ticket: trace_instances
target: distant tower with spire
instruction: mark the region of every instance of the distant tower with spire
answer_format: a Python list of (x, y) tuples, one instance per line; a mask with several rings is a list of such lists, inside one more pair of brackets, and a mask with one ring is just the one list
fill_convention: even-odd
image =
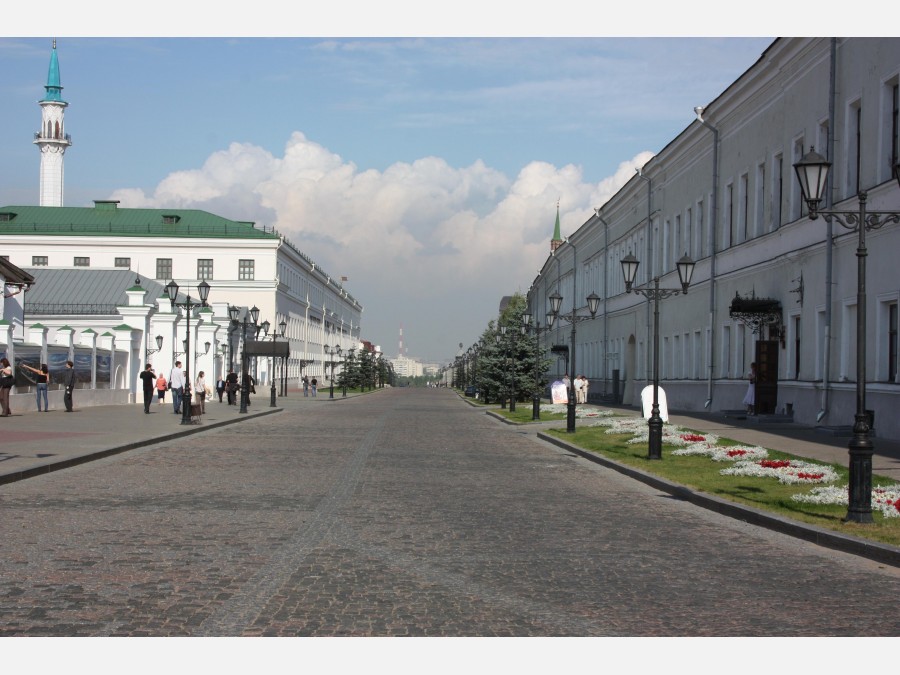
[(398, 357), (404, 357), (403, 336), (403, 327), (401, 322), (399, 330), (399, 342)]
[(42, 113), (41, 130), (35, 134), (35, 142), (41, 153), (39, 206), (63, 206), (64, 174), (64, 155), (67, 148), (72, 144), (71, 137), (65, 132), (64, 115), (68, 103), (63, 100), (61, 94), (60, 73), (55, 38), (52, 49), (45, 96), (39, 103)]
[(551, 253), (561, 246), (563, 242), (561, 235), (559, 212), (559, 200), (557, 203), (557, 209), (555, 225), (553, 237), (550, 243)]

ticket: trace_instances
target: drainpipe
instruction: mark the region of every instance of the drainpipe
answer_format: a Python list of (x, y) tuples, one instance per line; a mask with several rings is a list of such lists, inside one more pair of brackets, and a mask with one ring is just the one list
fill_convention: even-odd
[(598, 220), (604, 225), (604, 257), (603, 302), (604, 324), (603, 343), (604, 347), (603, 360), (604, 398), (607, 394), (608, 374), (608, 365), (607, 361), (608, 349), (608, 316), (607, 312), (608, 294), (608, 261), (609, 225), (601, 215), (601, 208), (594, 208)]
[(710, 255), (710, 283), (709, 306), (709, 318), (710, 334), (708, 356), (708, 370), (707, 399), (703, 408), (710, 408), (713, 398), (713, 394), (716, 323), (716, 235), (718, 223), (718, 184), (719, 130), (703, 119), (704, 106), (699, 106), (694, 108), (697, 119), (703, 126), (713, 132), (713, 161), (712, 178), (713, 184), (711, 218), (708, 237), (708, 244)]
[[(825, 320), (823, 358), (823, 385), (821, 408), (816, 417), (818, 424), (828, 413), (830, 383), (829, 379), (831, 355), (832, 297), (833, 271), (833, 226), (831, 219), (827, 219), (826, 240)], [(830, 55), (829, 106), (829, 119), (826, 155), (829, 162), (833, 161), (835, 140), (833, 130), (836, 89), (836, 54), (837, 38), (831, 38)], [(826, 200), (825, 208), (829, 208), (833, 205), (832, 190), (825, 190)], [(829, 174), (828, 181), (833, 180)]]
[[(652, 227), (651, 216), (652, 182), (650, 178), (644, 176), (641, 168), (636, 169), (638, 177), (646, 181), (648, 193), (647, 200), (647, 242), (646, 259), (648, 262), (646, 269), (647, 277), (645, 281), (648, 283), (654, 278), (653, 271), (654, 263), (652, 255)], [(647, 365), (645, 373), (645, 379), (647, 384), (651, 384), (651, 349), (650, 347), (652, 338), (651, 327), (651, 303), (648, 301), (646, 322), (647, 330), (646, 352), (647, 356)]]

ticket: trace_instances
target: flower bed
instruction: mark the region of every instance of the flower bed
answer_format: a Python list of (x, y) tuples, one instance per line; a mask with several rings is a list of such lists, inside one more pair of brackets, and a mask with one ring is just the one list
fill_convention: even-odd
[[(839, 487), (835, 486), (815, 487), (807, 493), (792, 495), (792, 499), (798, 502), (816, 504), (828, 504), (849, 506), (848, 486)], [(872, 508), (879, 511), (886, 517), (900, 517), (900, 483), (889, 487), (872, 488)]]
[(764, 448), (757, 446), (719, 446), (708, 441), (699, 443), (694, 443), (686, 447), (674, 450), (672, 454), (681, 456), (698, 455), (707, 456), (714, 461), (722, 462), (754, 461), (768, 458), (768, 451)]
[[(575, 413), (576, 418), (594, 418), (612, 416), (613, 410), (604, 409), (586, 408), (576, 406)], [(567, 404), (542, 404), (539, 411), (549, 414), (567, 414)]]
[(825, 483), (836, 481), (838, 477), (835, 471), (829, 466), (796, 460), (780, 460), (762, 459), (753, 461), (747, 460), (740, 460), (733, 466), (719, 472), (723, 475), (730, 475), (760, 477), (772, 477), (784, 484)]

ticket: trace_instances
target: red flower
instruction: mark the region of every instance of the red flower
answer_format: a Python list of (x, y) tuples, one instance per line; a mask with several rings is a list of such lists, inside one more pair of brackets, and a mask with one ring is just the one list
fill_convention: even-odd
[(790, 461), (786, 460), (762, 460), (758, 463), (763, 467), (768, 468), (773, 468), (773, 469), (790, 467)]
[(683, 440), (691, 442), (699, 442), (707, 440), (705, 437), (700, 435), (694, 434), (682, 434), (681, 437)]
[(798, 472), (797, 477), (802, 480), (818, 480), (823, 479), (824, 473), (816, 473)]
[(747, 451), (742, 449), (734, 449), (736, 450), (731, 450), (727, 452), (727, 456), (730, 457), (742, 456), (747, 454)]

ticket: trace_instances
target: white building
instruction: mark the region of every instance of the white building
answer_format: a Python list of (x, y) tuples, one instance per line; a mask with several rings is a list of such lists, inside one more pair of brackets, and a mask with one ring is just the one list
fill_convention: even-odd
[[(838, 225), (808, 219), (793, 165), (812, 147), (832, 161), (827, 207), (850, 211), (858, 210), (857, 192), (866, 191), (869, 211), (900, 211), (900, 188), (890, 173), (898, 158), (900, 38), (783, 38), (774, 41), (755, 64), (707, 106), (686, 112), (687, 127), (548, 257), (528, 293), (530, 311), (545, 324), (549, 296), (556, 290), (563, 298), (561, 313), (587, 314), (586, 297), (593, 292), (603, 298), (596, 320), (577, 322), (572, 370), (592, 378), (591, 394), (618, 394), (627, 404), (638, 405), (641, 387), (652, 380), (653, 306), (642, 296), (625, 293), (620, 261), (631, 252), (640, 262), (636, 284), (652, 283), (658, 276), (662, 288), (680, 288), (674, 263), (686, 253), (698, 263), (688, 293), (661, 300), (659, 374), (670, 408), (688, 410), (741, 410), (751, 362), (757, 362), (767, 378), (756, 391), (759, 412), (792, 412), (797, 422), (838, 427), (852, 424), (855, 411), (857, 268), (857, 234)], [(867, 408), (874, 412), (878, 436), (900, 438), (898, 359), (898, 327), (900, 224), (890, 224), (867, 233)], [(572, 327), (564, 318), (542, 336), (543, 345), (570, 344)], [(618, 393), (612, 390), (615, 371), (622, 377)]]

